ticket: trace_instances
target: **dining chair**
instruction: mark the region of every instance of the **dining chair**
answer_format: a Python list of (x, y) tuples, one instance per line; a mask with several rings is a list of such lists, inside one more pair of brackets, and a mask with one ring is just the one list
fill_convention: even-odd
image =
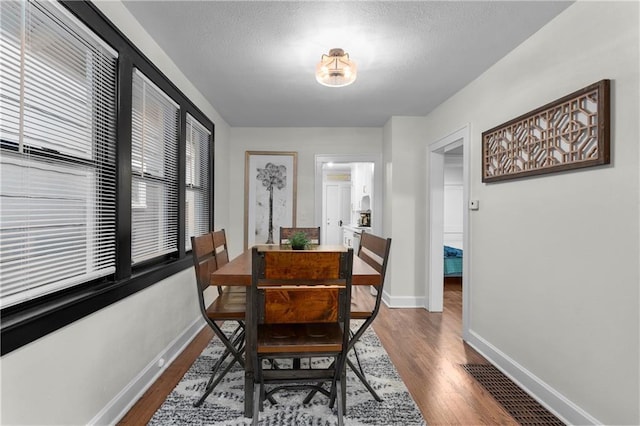
[(353, 349), (358, 368), (355, 367), (351, 360), (347, 359), (347, 363), (376, 400), (378, 402), (383, 401), (371, 386), (367, 380), (355, 347), (355, 345), (377, 316), (382, 301), (383, 289), (391, 244), (391, 238), (383, 238), (367, 232), (363, 232), (361, 238), (357, 255), (368, 264), (380, 273), (380, 281), (378, 285), (373, 286), (377, 292), (374, 298), (370, 292), (371, 286), (356, 286), (352, 295), (351, 308), (351, 318), (364, 321), (361, 325), (351, 336), (349, 343), (349, 350)]
[[(226, 235), (225, 229), (223, 228), (219, 230), (211, 232), (213, 243), (214, 255), (216, 259), (216, 264), (218, 269), (229, 263), (229, 256)], [(246, 287), (242, 286), (217, 286), (219, 295), (226, 291), (246, 293)]]
[(306, 235), (309, 240), (310, 244), (314, 244), (318, 245), (321, 244), (320, 235), (320, 227), (280, 227), (280, 235), (279, 244), (289, 244), (289, 238), (294, 234), (298, 232), (302, 232)]
[[(350, 308), (350, 318), (364, 321), (355, 332), (350, 332), (348, 351), (353, 350), (358, 365), (357, 368), (349, 358), (344, 360), (372, 395), (376, 401), (381, 402), (382, 398), (377, 394), (366, 378), (365, 374), (356, 349), (356, 343), (373, 322), (377, 315), (382, 301), (383, 289), (391, 243), (391, 238), (386, 239), (364, 231), (360, 242), (357, 255), (380, 274), (380, 280), (377, 285), (369, 286), (353, 286)], [(315, 394), (313, 389), (303, 401), (305, 404), (309, 403)], [(377, 291), (374, 297), (371, 293), (371, 286)]]
[[(241, 292), (225, 291), (225, 288), (218, 287), (218, 296), (208, 307), (205, 301), (205, 292), (210, 286), (210, 275), (218, 268), (214, 246), (214, 239), (212, 233), (191, 237), (193, 262), (196, 276), (196, 282), (200, 311), (205, 321), (225, 346), (225, 350), (214, 365), (203, 395), (194, 403), (195, 407), (199, 407), (236, 362), (244, 368), (243, 354), (245, 347), (245, 327), (244, 322), (246, 306), (246, 294)], [(226, 321), (236, 321), (237, 325), (232, 332), (225, 332), (219, 324)], [(231, 357), (227, 365), (223, 368), (224, 362)]]
[[(344, 403), (346, 399), (344, 382), (346, 354), (348, 350), (353, 250), (333, 251), (301, 251), (295, 250), (261, 251), (256, 246), (252, 250), (252, 283), (250, 293), (252, 320), (246, 325), (252, 329), (247, 344), (247, 352), (251, 357), (254, 373), (253, 424), (257, 426), (263, 401), (282, 389), (311, 388), (330, 398), (333, 407), (334, 397), (337, 401), (337, 416), (339, 425), (343, 424)], [(278, 363), (278, 368), (266, 368), (271, 365), (263, 361), (302, 359), (300, 358), (329, 358), (321, 367), (314, 362), (299, 368), (286, 368), (285, 362)], [(322, 385), (327, 383), (331, 384), (327, 390)], [(267, 390), (267, 385), (277, 385)]]

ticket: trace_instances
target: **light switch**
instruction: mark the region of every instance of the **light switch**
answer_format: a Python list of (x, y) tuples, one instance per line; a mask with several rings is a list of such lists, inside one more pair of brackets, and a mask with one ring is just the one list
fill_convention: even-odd
[(470, 200), (469, 203), (469, 209), (472, 210), (478, 210), (479, 208), (479, 200)]

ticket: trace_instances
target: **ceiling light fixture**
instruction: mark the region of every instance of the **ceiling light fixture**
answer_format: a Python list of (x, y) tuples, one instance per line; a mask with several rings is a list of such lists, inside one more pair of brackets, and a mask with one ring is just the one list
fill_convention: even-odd
[(357, 74), (357, 67), (355, 63), (349, 59), (349, 55), (339, 48), (334, 48), (329, 51), (329, 55), (323, 55), (316, 68), (316, 80), (322, 85), (330, 87), (343, 87), (351, 84), (356, 80)]

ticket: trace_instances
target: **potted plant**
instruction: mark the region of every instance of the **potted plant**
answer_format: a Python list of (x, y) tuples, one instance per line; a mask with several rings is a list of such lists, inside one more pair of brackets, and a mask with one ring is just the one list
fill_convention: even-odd
[(289, 242), (293, 250), (304, 250), (309, 243), (309, 240), (304, 232), (298, 231), (299, 232), (295, 232), (289, 239)]

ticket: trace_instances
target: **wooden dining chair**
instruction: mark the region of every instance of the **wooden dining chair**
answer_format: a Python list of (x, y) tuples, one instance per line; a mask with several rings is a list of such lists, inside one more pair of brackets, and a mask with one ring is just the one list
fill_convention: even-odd
[(380, 281), (378, 285), (373, 286), (377, 292), (374, 298), (370, 291), (371, 286), (358, 286), (352, 294), (351, 309), (351, 319), (365, 320), (361, 326), (353, 333), (349, 342), (349, 350), (353, 349), (358, 366), (357, 369), (354, 365), (348, 358), (347, 363), (372, 395), (378, 402), (383, 401), (371, 386), (367, 380), (355, 347), (356, 343), (373, 322), (377, 315), (382, 301), (383, 289), (391, 244), (391, 238), (386, 239), (367, 232), (363, 232), (361, 238), (357, 255), (368, 264), (380, 273)]
[[(306, 251), (302, 250), (260, 251), (255, 246), (252, 250), (252, 284), (249, 290), (252, 316), (251, 323), (246, 325), (252, 329), (247, 344), (247, 352), (251, 357), (254, 373), (253, 424), (257, 426), (263, 401), (282, 389), (295, 388), (311, 388), (329, 397), (332, 402), (336, 395), (338, 424), (343, 425), (344, 402), (346, 398), (344, 382), (345, 361), (348, 348), (353, 250), (339, 251)], [(277, 368), (267, 369), (264, 360), (292, 359), (326, 357), (334, 361), (319, 368), (312, 363), (299, 368), (285, 368), (284, 363), (279, 363)], [(277, 385), (267, 391), (266, 386), (273, 384)], [(330, 383), (329, 389), (325, 389), (322, 384)]]
[(289, 244), (289, 238), (294, 234), (298, 232), (302, 232), (306, 235), (309, 240), (309, 243), (318, 245), (321, 244), (320, 235), (320, 227), (280, 227), (280, 235), (279, 244)]
[[(226, 235), (225, 228), (219, 229), (221, 230), (211, 232), (213, 243), (214, 255), (216, 259), (216, 264), (218, 269), (229, 263), (229, 256)], [(240, 286), (217, 286), (218, 293), (221, 294), (226, 291), (246, 293), (246, 287)]]
[[(348, 357), (345, 361), (367, 389), (372, 395), (376, 401), (381, 402), (382, 398), (377, 394), (366, 378), (365, 373), (360, 361), (355, 345), (377, 316), (382, 301), (383, 289), (391, 243), (391, 238), (385, 239), (363, 231), (358, 251), (358, 256), (377, 271), (380, 275), (380, 280), (378, 284), (373, 286), (353, 286), (350, 310), (351, 319), (364, 320), (355, 332), (350, 332), (348, 351), (353, 350), (358, 365), (357, 368)], [(316, 393), (313, 389), (303, 402), (308, 404)], [(376, 296), (371, 295), (371, 287), (376, 288)]]
[[(212, 234), (208, 233), (197, 237), (191, 237), (193, 262), (196, 276), (196, 282), (200, 311), (205, 321), (225, 346), (225, 350), (213, 366), (211, 375), (202, 396), (193, 405), (199, 407), (237, 361), (244, 369), (245, 327), (244, 322), (246, 306), (246, 293), (227, 291), (223, 288), (218, 289), (219, 293), (217, 298), (207, 307), (205, 300), (205, 290), (209, 288), (211, 273), (217, 270), (216, 253), (214, 247), (214, 240)], [(220, 324), (226, 321), (236, 321), (237, 325), (232, 332), (225, 333)], [(223, 368), (224, 362), (231, 357), (227, 365)]]

